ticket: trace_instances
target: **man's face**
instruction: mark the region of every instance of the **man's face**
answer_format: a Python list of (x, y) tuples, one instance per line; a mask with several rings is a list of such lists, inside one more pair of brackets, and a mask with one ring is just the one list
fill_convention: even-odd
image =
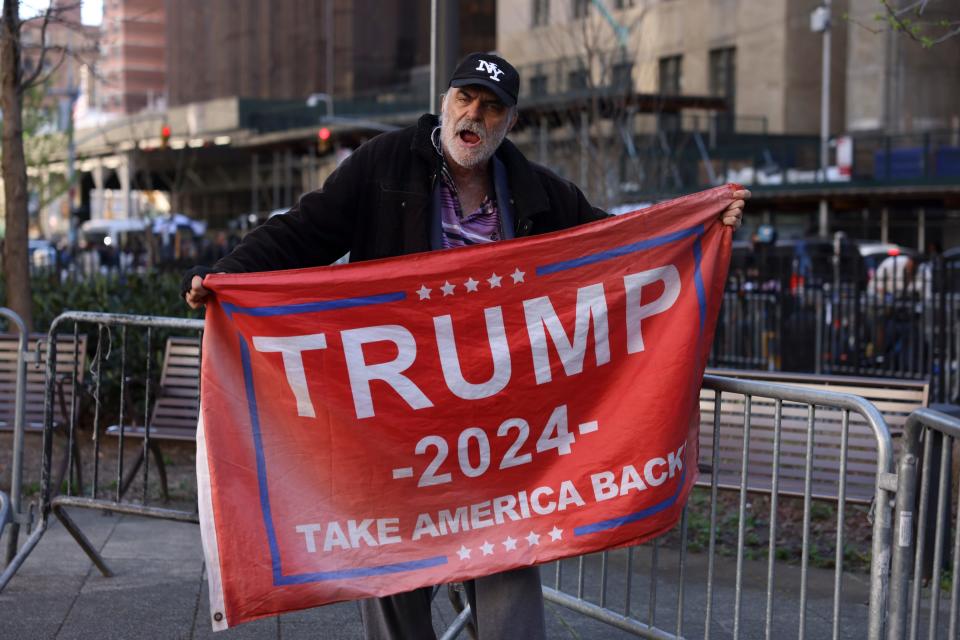
[(497, 149), (516, 120), (515, 112), (506, 106), (489, 90), (476, 86), (468, 86), (460, 88), (450, 88), (443, 100), (441, 111), (441, 142), (448, 158), (461, 167), (471, 169), (485, 164)]

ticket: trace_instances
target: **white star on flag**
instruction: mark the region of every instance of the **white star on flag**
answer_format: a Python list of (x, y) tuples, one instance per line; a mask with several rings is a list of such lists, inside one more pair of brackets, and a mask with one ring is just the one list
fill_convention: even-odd
[(450, 281), (445, 281), (444, 285), (440, 287), (442, 291), (444, 296), (452, 295), (456, 286), (448, 282)]
[(484, 555), (492, 555), (494, 549), (493, 545), (486, 541), (484, 543), (480, 548)]
[(513, 280), (513, 283), (516, 284), (524, 281), (525, 272), (520, 271), (517, 267), (514, 272), (510, 275)]
[(429, 299), (432, 289), (428, 288), (422, 284), (420, 288), (415, 292), (419, 295), (419, 300)]
[(539, 545), (539, 541), (540, 535), (536, 534), (532, 530), (526, 538), (529, 546)]
[(497, 288), (501, 286), (502, 277), (494, 273), (487, 280), (491, 288)]
[(563, 530), (559, 529), (555, 525), (549, 533), (552, 541), (556, 541), (561, 539)]
[(513, 539), (512, 537), (508, 536), (502, 543), (506, 550), (515, 550), (516, 546), (517, 540)]
[(465, 560), (470, 558), (471, 550), (462, 545), (458, 552), (457, 552), (460, 560)]
[(476, 292), (479, 282), (470, 277), (464, 284), (468, 292)]

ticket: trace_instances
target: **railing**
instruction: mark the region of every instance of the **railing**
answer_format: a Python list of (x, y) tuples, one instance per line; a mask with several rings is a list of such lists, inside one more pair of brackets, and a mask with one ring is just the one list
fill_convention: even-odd
[[(858, 396), (772, 383), (706, 376), (703, 387), (716, 392), (710, 460), (702, 460), (704, 479), (709, 475), (706, 556), (691, 549), (691, 505), (687, 507), (673, 542), (658, 539), (643, 547), (609, 551), (546, 566), (545, 599), (639, 636), (651, 638), (712, 637), (719, 634), (720, 621), (729, 622), (733, 638), (760, 633), (769, 638), (786, 624), (802, 637), (837, 637), (843, 628), (865, 629), (868, 639), (897, 638), (908, 623), (917, 626), (921, 615), (927, 615), (931, 639), (941, 632), (939, 595), (925, 611), (918, 601), (924, 576), (915, 569), (910, 604), (907, 600), (912, 556), (920, 568), (926, 552), (927, 515), (936, 511), (935, 531), (940, 532), (951, 515), (948, 500), (953, 439), (960, 436), (960, 422), (938, 413), (921, 410), (909, 420), (899, 474), (895, 474), (893, 448), (889, 430), (877, 408)], [(0, 576), (1, 591), (43, 536), (53, 512), (105, 576), (112, 575), (105, 562), (69, 516), (67, 508), (91, 508), (195, 523), (198, 517), (191, 503), (179, 509), (156, 505), (157, 493), (151, 490), (148, 459), (153, 421), (150, 410), (155, 394), (157, 344), (164, 333), (196, 333), (202, 329), (202, 321), (101, 313), (65, 312), (54, 321), (47, 342), (47, 388), (38, 525)], [(93, 480), (86, 490), (68, 483), (66, 493), (55, 497), (51, 469), (57, 337), (71, 334), (75, 345), (81, 332), (90, 336), (90, 370), (94, 375), (87, 388), (89, 411), (73, 410), (66, 432), (71, 441), (85, 432), (93, 439)], [(826, 407), (841, 413), (839, 457), (831, 517), (835, 523), (835, 557), (828, 581), (811, 566), (814, 540), (814, 452), (822, 433), (817, 424), (818, 409)], [(780, 429), (787, 416), (805, 412), (808, 424), (802, 442), (805, 452), (799, 568), (787, 568), (779, 561), (784, 521), (780, 509), (783, 481), (781, 450), (798, 442), (788, 442)], [(848, 441), (855, 416), (873, 437), (874, 500), (871, 512), (854, 510), (848, 495)], [(852, 517), (870, 526), (869, 608), (851, 605), (847, 598), (849, 564), (844, 549)], [(757, 512), (748, 505), (755, 497), (757, 474), (769, 479), (769, 507), (763, 514), (769, 532), (761, 570), (749, 565), (747, 522)], [(720, 450), (740, 447), (740, 486), (736, 493), (736, 516), (720, 519)], [(131, 476), (124, 449), (124, 432), (142, 437), (140, 484), (127, 496)], [(956, 637), (960, 595), (960, 537), (954, 537), (953, 576), (949, 621), (950, 637)], [(761, 420), (773, 422), (772, 455), (759, 460), (751, 457), (753, 429)], [(724, 396), (742, 397), (742, 428), (734, 431), (718, 428)], [(937, 534), (933, 547), (930, 581), (938, 595), (946, 538)], [(111, 460), (101, 442), (112, 420), (118, 437), (112, 477), (100, 467)], [(720, 532), (736, 529), (735, 560), (726, 561), (720, 556)], [(820, 596), (830, 605), (811, 616), (817, 574), (831, 585)], [(924, 451), (918, 515), (915, 520), (918, 457), (922, 442)], [(892, 546), (893, 511), (890, 499), (897, 492), (897, 544)], [(944, 434), (942, 445), (935, 453), (934, 432)], [(78, 429), (83, 414), (90, 420), (83, 431)], [(940, 472), (927, 467), (937, 457)], [(918, 522), (918, 536), (912, 538), (913, 522)], [(752, 597), (763, 606), (746, 607)]]
[(323, 126), (326, 121), (348, 125), (353, 124), (358, 128), (371, 128), (370, 119), (400, 115), (412, 115), (411, 122), (421, 113), (428, 110), (429, 94), (426, 86), (422, 87), (412, 84), (406, 84), (382, 88), (376, 91), (356, 93), (349, 97), (338, 97), (333, 100), (334, 112), (332, 116), (325, 105), (309, 106), (305, 104), (289, 103), (251, 111), (244, 119), (244, 126), (262, 133)]
[[(88, 508), (193, 523), (198, 522), (195, 501), (178, 508), (157, 505), (158, 501), (167, 499), (165, 474), (162, 470), (162, 458), (151, 446), (152, 434), (157, 419), (153, 409), (159, 393), (157, 364), (164, 337), (174, 334), (198, 335), (203, 328), (203, 320), (69, 311), (53, 320), (47, 340), (43, 435), (38, 524), (0, 575), (0, 592), (6, 586), (46, 532), (51, 513), (56, 516), (105, 577), (113, 574), (100, 554), (70, 517), (66, 508)], [(65, 492), (58, 495), (60, 487), (54, 484), (52, 469), (58, 339), (71, 333), (75, 345), (81, 335), (96, 335), (96, 340), (90, 340), (92, 354), (77, 354), (81, 368), (88, 356), (93, 379), (86, 387), (87, 403), (71, 406), (67, 425), (62, 425), (71, 451), (83, 432), (92, 439), (91, 471), (92, 481), (87, 487), (72, 483), (74, 458), (70, 457)], [(154, 453), (164, 493), (159, 495), (150, 481), (150, 453)], [(103, 443), (107, 434), (116, 436), (116, 451), (111, 454)], [(134, 438), (142, 441), (142, 446), (130, 452), (124, 442)], [(139, 491), (130, 491), (137, 470), (141, 470)], [(138, 450), (140, 455), (132, 464), (128, 456)], [(197, 375), (195, 399), (199, 397), (199, 379)], [(110, 476), (106, 467), (111, 461), (114, 465)]]
[(895, 377), (930, 381), (933, 401), (960, 403), (960, 284), (960, 261), (945, 261), (939, 258), (921, 267), (916, 278), (894, 273), (877, 274), (866, 284), (846, 281), (857, 274), (844, 273), (845, 280), (828, 282), (805, 279), (802, 272), (789, 271), (746, 279), (732, 278), (725, 293), (711, 356), (711, 366), (866, 376)]
[(12, 400), (14, 405), (13, 416), (13, 444), (11, 454), (11, 479), (9, 496), (0, 491), (0, 535), (9, 524), (7, 550), (5, 556), (5, 564), (10, 564), (16, 555), (21, 525), (30, 525), (29, 513), (22, 511), (22, 487), (24, 440), (25, 433), (24, 414), (26, 375), (26, 356), (28, 336), (27, 330), (20, 316), (8, 308), (0, 308), (0, 315), (16, 328), (18, 335), (17, 357), (13, 363), (15, 384), (8, 402)]
[[(906, 425), (898, 472), (888, 634), (889, 640), (921, 638), (924, 631), (930, 640), (942, 637), (957, 638), (960, 631), (960, 522), (957, 509), (951, 506), (951, 495), (960, 496), (960, 489), (954, 469), (954, 447), (960, 436), (960, 417), (953, 417), (937, 411), (922, 409), (912, 414)], [(946, 590), (949, 594), (948, 620), (944, 621), (940, 615)], [(952, 560), (948, 546), (952, 545)], [(945, 583), (949, 575), (949, 588)]]
[(849, 165), (841, 168), (837, 158), (832, 155), (825, 176), (821, 171), (818, 157), (819, 142), (815, 139), (790, 136), (765, 135), (755, 139), (725, 139), (721, 152), (713, 161), (715, 172), (724, 181), (771, 187), (820, 183), (917, 183), (950, 182), (960, 178), (960, 131), (938, 130), (919, 134), (897, 135), (854, 134), (849, 136), (852, 152)]
[(854, 152), (853, 179), (885, 181), (902, 181), (924, 179), (960, 179), (960, 130), (949, 131), (941, 130), (921, 133), (891, 136), (869, 135), (857, 135), (853, 137)]
[[(711, 474), (709, 485), (709, 539), (706, 558), (691, 554), (689, 547), (689, 503), (678, 530), (679, 542), (666, 546), (659, 538), (646, 545), (561, 561), (544, 568), (544, 598), (552, 602), (644, 638), (712, 637), (718, 634), (719, 619), (734, 639), (743, 636), (772, 638), (784, 625), (797, 630), (800, 638), (836, 637), (841, 628), (864, 628), (870, 639), (882, 638), (889, 569), (891, 510), (888, 505), (893, 475), (893, 450), (886, 424), (873, 405), (856, 396), (761, 382), (706, 376), (703, 388), (716, 391), (716, 421), (724, 394), (745, 395), (742, 437), (739, 445), (742, 449), (741, 486), (738, 492), (736, 559), (732, 567), (719, 558), (718, 474)], [(778, 503), (781, 474), (779, 454), (766, 461), (751, 461), (748, 454), (752, 420), (751, 403), (760, 398), (776, 403), (775, 452), (781, 448), (779, 424), (784, 411), (808, 411), (810, 418), (806, 439), (807, 461), (803, 508), (802, 542), (799, 575), (778, 561), (778, 543), (782, 535)], [(863, 418), (876, 442), (870, 606), (866, 617), (844, 597), (845, 529), (849, 526), (846, 491), (846, 441), (853, 414)], [(843, 445), (837, 482), (836, 511), (837, 539), (829, 609), (811, 617), (811, 529), (813, 465), (813, 447), (817, 434), (814, 417), (817, 407), (830, 407), (843, 412)], [(754, 567), (748, 585), (746, 525), (749, 501), (748, 478), (760, 467), (770, 478), (769, 536), (762, 578)], [(700, 461), (709, 468), (720, 468), (720, 428), (714, 425), (712, 459)], [(763, 599), (764, 606), (745, 611), (748, 593)], [(787, 605), (780, 593), (787, 588), (793, 590)]]

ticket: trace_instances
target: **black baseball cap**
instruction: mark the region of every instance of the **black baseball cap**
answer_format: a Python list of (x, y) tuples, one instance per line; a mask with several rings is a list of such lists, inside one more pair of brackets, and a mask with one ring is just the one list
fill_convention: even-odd
[(496, 55), (477, 52), (469, 54), (459, 65), (452, 76), (449, 86), (457, 88), (472, 85), (479, 85), (490, 90), (507, 106), (512, 106), (516, 104), (519, 91), (519, 75), (516, 69), (507, 61)]

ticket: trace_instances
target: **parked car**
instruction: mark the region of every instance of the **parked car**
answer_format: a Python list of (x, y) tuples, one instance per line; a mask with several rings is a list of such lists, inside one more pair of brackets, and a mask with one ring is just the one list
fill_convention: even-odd
[(118, 248), (127, 244), (132, 240), (136, 238), (142, 239), (147, 229), (147, 222), (137, 219), (99, 219), (86, 221), (81, 226), (81, 240), (85, 242), (89, 248), (96, 248), (102, 246)]
[(30, 265), (35, 268), (42, 269), (47, 269), (54, 268), (57, 264), (57, 248), (53, 243), (45, 239), (30, 239), (28, 242), (28, 256)]
[(101, 219), (87, 221), (82, 224), (80, 230), (81, 250), (78, 255), (79, 267), (84, 273), (92, 273), (99, 270), (119, 268), (123, 270), (142, 267), (142, 260), (147, 244), (147, 221), (135, 219)]
[(913, 260), (917, 260), (918, 252), (910, 248), (895, 244), (874, 242), (870, 241), (866, 242), (861, 242), (857, 241), (857, 248), (863, 261), (867, 274), (867, 280), (871, 279), (879, 266), (887, 257), (906, 256)]
[(846, 241), (836, 242), (831, 238), (808, 237), (796, 239), (779, 240), (771, 244), (743, 242), (734, 242), (731, 266), (731, 274), (753, 283), (753, 287), (766, 290), (797, 291), (806, 288), (818, 288), (839, 278), (841, 283), (860, 286), (866, 282), (865, 268), (860, 254), (852, 244)]

